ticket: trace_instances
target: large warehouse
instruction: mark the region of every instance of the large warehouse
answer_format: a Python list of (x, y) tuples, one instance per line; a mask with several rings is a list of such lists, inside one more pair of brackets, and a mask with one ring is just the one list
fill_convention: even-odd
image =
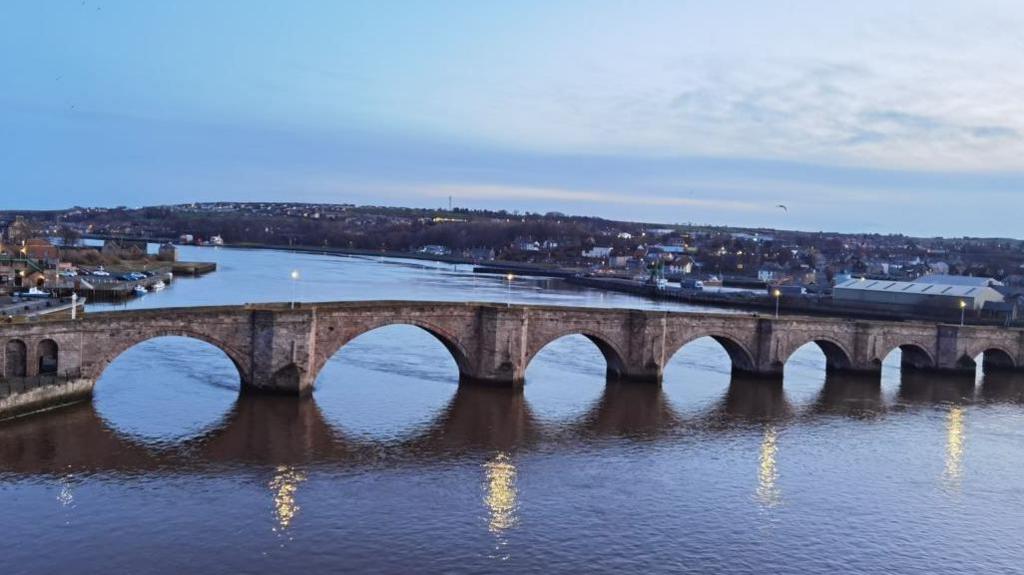
[(907, 282), (883, 280), (852, 279), (836, 285), (833, 289), (833, 300), (839, 303), (856, 303), (869, 305), (900, 306), (908, 308), (932, 308), (959, 309), (963, 301), (967, 310), (979, 310), (988, 302), (1004, 302), (1004, 296), (981, 278), (971, 278), (975, 281), (952, 280), (944, 283), (932, 283), (938, 281), (942, 281), (943, 277), (933, 277), (923, 281)]

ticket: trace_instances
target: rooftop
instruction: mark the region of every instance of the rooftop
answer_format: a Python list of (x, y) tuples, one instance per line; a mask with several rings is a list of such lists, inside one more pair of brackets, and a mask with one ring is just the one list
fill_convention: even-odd
[(923, 283), (919, 281), (907, 282), (884, 280), (852, 279), (836, 285), (834, 289), (838, 290), (845, 289), (897, 293), (908, 293), (954, 297), (974, 297), (980, 294), (989, 285), (959, 285), (932, 283)]
[(1003, 284), (994, 278), (940, 274), (930, 274), (919, 277), (914, 283), (923, 283), (949, 285), (984, 287), (989, 287), (1001, 285)]

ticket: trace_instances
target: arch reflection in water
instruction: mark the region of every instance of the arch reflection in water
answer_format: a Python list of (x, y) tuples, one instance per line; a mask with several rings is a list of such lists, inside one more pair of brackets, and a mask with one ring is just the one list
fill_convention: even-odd
[(542, 435), (541, 429), (521, 389), (465, 385), (459, 387), (451, 401), (422, 432), (410, 437), (400, 445), (414, 457), (440, 453), (456, 454), (468, 451), (505, 452), (512, 451), (535, 443)]
[(712, 424), (730, 424), (736, 421), (747, 422), (774, 422), (786, 420), (793, 416), (795, 410), (785, 395), (782, 382), (738, 375), (731, 378), (728, 390), (717, 406), (707, 416), (707, 421)]
[(989, 403), (1004, 403), (1019, 404), (1024, 403), (1024, 373), (1018, 372), (996, 371), (985, 373), (978, 391), (982, 401)]
[(484, 464), (486, 483), (486, 494), (484, 500), (488, 513), (488, 528), (491, 533), (499, 535), (514, 527), (518, 521), (518, 495), (516, 482), (517, 476), (517, 470), (509, 454), (505, 452), (498, 452), (493, 458)]
[(973, 401), (976, 388), (975, 377), (974, 373), (950, 374), (941, 374), (913, 369), (902, 369), (900, 376), (900, 384), (897, 397), (901, 402), (920, 404), (932, 404), (947, 403), (958, 404), (969, 403)]
[(644, 383), (616, 382), (609, 382), (605, 387), (601, 397), (583, 417), (575, 427), (580, 432), (590, 435), (641, 438), (655, 438), (678, 426), (682, 420), (669, 401), (661, 386)]
[(879, 377), (875, 375), (832, 372), (826, 375), (825, 382), (820, 391), (813, 407), (814, 412), (819, 413), (865, 418), (876, 417), (886, 412), (886, 408), (882, 394), (882, 385)]

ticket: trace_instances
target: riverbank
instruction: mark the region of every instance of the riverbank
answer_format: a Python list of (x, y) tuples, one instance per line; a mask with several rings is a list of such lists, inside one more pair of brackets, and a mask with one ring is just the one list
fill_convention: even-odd
[[(282, 246), (253, 243), (235, 243), (218, 246), (223, 248), (275, 251), (320, 255), (355, 256), (429, 261), (474, 266), (473, 273), (541, 277), (560, 279), (569, 284), (595, 289), (632, 295), (655, 301), (668, 301), (727, 309), (739, 309), (774, 314), (777, 302), (765, 293), (756, 293), (764, 287), (762, 283), (737, 284), (734, 277), (726, 280), (725, 287), (744, 287), (753, 291), (729, 291), (691, 290), (673, 287), (661, 288), (628, 279), (584, 276), (586, 270), (560, 267), (553, 265), (488, 260), (484, 261), (461, 257), (401, 251), (308, 246)], [(778, 302), (781, 313), (791, 314), (899, 321), (908, 320), (959, 323), (960, 313), (943, 314), (915, 312), (904, 309), (870, 309), (838, 305), (828, 296), (783, 294)], [(1006, 325), (1005, 318), (976, 318), (968, 318), (968, 323), (979, 325)]]
[[(570, 284), (596, 289), (630, 294), (655, 300), (668, 301), (728, 309), (742, 309), (774, 314), (778, 307), (779, 313), (872, 320), (907, 321), (932, 321), (958, 324), (961, 315), (955, 311), (945, 314), (933, 312), (924, 313), (903, 309), (868, 309), (837, 304), (830, 296), (818, 295), (781, 295), (778, 303), (765, 292), (751, 291), (737, 291), (731, 292), (685, 289), (678, 287), (659, 287), (629, 279), (588, 276), (565, 270), (541, 270), (512, 265), (482, 265), (474, 268), (474, 273), (503, 275), (508, 274), (558, 278)], [(1004, 318), (976, 318), (969, 318), (968, 323), (974, 325), (1007, 325)]]

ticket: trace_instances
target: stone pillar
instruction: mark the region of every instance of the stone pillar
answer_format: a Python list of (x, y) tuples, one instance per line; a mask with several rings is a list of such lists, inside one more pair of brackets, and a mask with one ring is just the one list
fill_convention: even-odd
[(607, 356), (608, 366), (607, 379), (611, 382), (635, 382), (661, 384), (663, 377), (663, 371), (666, 360), (665, 355), (666, 323), (664, 314), (655, 314), (638, 310), (630, 310), (628, 318), (627, 341), (623, 342), (623, 352), (626, 356), (621, 359), (621, 365), (614, 365), (615, 359)]
[(516, 307), (480, 306), (476, 316), (475, 345), (467, 362), (460, 372), (460, 383), (480, 384), (517, 387), (523, 384), (525, 377), (526, 336), (528, 321), (528, 310)]
[(35, 377), (39, 375), (38, 350), (38, 341), (25, 340), (26, 348), (26, 356), (24, 359), (25, 363), (26, 377)]
[(960, 327), (951, 325), (939, 325), (937, 328), (936, 365), (935, 367), (937, 371), (949, 372), (974, 372), (975, 366), (967, 367), (960, 365), (959, 335)]
[(876, 361), (873, 352), (873, 337), (870, 324), (863, 322), (856, 322), (855, 328), (849, 368), (837, 371), (855, 376), (878, 377), (879, 384), (882, 368), (880, 361)]
[(243, 376), (242, 390), (291, 395), (306, 395), (311, 393), (313, 384), (311, 372), (315, 318), (312, 310), (253, 310), (251, 318), (251, 370), (247, 378)]
[(749, 368), (733, 362), (733, 373), (744, 378), (752, 378), (781, 381), (783, 379), (784, 365), (778, 358), (778, 344), (775, 340), (775, 319), (761, 318), (757, 320), (755, 344), (752, 359), (753, 363)]

